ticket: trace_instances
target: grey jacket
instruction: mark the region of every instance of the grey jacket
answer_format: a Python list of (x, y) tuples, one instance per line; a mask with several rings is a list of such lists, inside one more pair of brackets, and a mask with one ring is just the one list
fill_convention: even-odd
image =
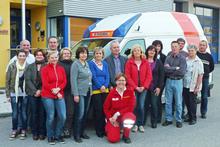
[(78, 59), (74, 61), (74, 62), (71, 66), (70, 79), (71, 87), (71, 91), (74, 96), (81, 96), (79, 95), (86, 96), (88, 91), (89, 89), (90, 91), (90, 96), (92, 93), (92, 83), (91, 78), (92, 80), (92, 74), (89, 67), (88, 63), (86, 61), (85, 67)]
[[(38, 89), (36, 88), (37, 84), (36, 86), (37, 82), (36, 84), (37, 74), (37, 68), (36, 63), (32, 63), (34, 64), (31, 64), (28, 66), (26, 71), (25, 72), (25, 85), (26, 83), (25, 88), (26, 94), (31, 96), (35, 95), (35, 94)], [(45, 66), (46, 63), (42, 64), (41, 69), (44, 65)], [(41, 81), (41, 77), (40, 75), (40, 79)]]
[[(105, 58), (106, 63), (107, 61), (110, 77), (110, 81), (109, 85), (111, 88), (111, 86), (115, 87), (116, 86), (115, 81), (115, 75), (116, 77), (115, 72), (115, 67), (114, 58), (113, 60), (114, 56), (112, 54), (111, 55)], [(119, 55), (119, 59), (121, 64), (121, 69), (122, 73), (124, 73), (125, 65), (125, 64), (127, 60), (127, 58), (121, 55)]]
[[(10, 93), (15, 93), (15, 83), (17, 71), (16, 64), (16, 62), (14, 62), (10, 64), (6, 73), (6, 87), (5, 92), (6, 90), (6, 96), (7, 98), (10, 97)], [(25, 72), (28, 66), (28, 63), (27, 65), (26, 63)]]

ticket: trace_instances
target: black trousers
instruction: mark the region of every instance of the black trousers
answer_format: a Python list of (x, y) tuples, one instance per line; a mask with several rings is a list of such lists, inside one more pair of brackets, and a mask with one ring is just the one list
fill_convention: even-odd
[(64, 96), (66, 107), (66, 119), (64, 127), (64, 129), (69, 131), (71, 134), (73, 129), (74, 111), (74, 99), (72, 93), (71, 95), (71, 91), (64, 91)]
[(102, 93), (98, 94), (93, 94), (92, 97), (92, 101), (94, 114), (95, 120), (95, 126), (96, 134), (99, 135), (104, 135), (105, 131), (105, 117), (103, 109), (103, 105), (108, 94), (109, 93)]
[(183, 95), (187, 109), (189, 117), (189, 118), (191, 121), (194, 120), (196, 121), (196, 114), (197, 106), (196, 99), (197, 95), (192, 92), (189, 91), (189, 88), (183, 88)]

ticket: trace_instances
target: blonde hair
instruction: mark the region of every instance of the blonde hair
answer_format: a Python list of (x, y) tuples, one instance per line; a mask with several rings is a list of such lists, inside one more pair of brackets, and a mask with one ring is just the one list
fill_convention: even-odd
[(49, 59), (51, 55), (56, 54), (58, 57), (58, 55), (57, 51), (49, 51), (47, 54), (47, 59)]
[(101, 51), (103, 55), (102, 59), (103, 57), (104, 59), (104, 51), (103, 47), (95, 47), (93, 52), (93, 56), (95, 56), (95, 53)]
[(72, 52), (70, 48), (64, 47), (66, 48), (63, 48), (61, 49), (59, 59), (62, 60), (63, 60), (63, 55), (65, 50), (70, 52), (70, 56), (72, 57)]
[[(134, 57), (133, 51), (135, 50), (133, 49), (140, 49), (142, 55), (143, 53), (142, 47), (138, 44), (134, 44), (136, 45), (133, 45), (131, 49), (132, 53), (132, 57)], [(142, 59), (142, 56), (141, 57)]]

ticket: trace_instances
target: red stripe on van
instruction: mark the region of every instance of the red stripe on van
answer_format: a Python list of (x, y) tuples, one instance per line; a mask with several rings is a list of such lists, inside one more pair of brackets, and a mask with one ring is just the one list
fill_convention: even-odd
[(177, 21), (181, 27), (184, 33), (184, 35), (188, 44), (200, 45), (199, 44), (200, 40), (198, 31), (197, 30), (191, 19), (186, 15), (188, 14), (180, 13), (172, 12), (172, 14)]

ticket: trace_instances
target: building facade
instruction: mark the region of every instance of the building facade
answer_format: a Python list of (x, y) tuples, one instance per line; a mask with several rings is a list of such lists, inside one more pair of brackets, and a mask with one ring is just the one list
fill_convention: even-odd
[[(0, 87), (4, 87), (5, 85), (5, 70), (7, 65), (10, 58), (14, 56), (15, 52), (15, 50), (18, 46), (21, 40), (22, 40), (21, 9), (21, 0), (1, 0), (0, 3), (0, 58), (1, 62), (0, 67)], [(26, 39), (30, 40), (32, 49), (33, 48), (45, 48), (46, 46), (46, 16), (47, 0), (26, 0)]]
[(60, 37), (61, 46), (59, 47), (71, 46), (82, 38), (84, 32), (88, 26), (101, 19), (108, 16), (126, 13), (144, 12), (151, 11), (172, 11), (173, 1), (171, 0), (131, 0), (127, 1), (123, 0), (119, 1), (106, 0), (98, 1), (100, 0), (87, 1), (65, 0), (48, 0), (48, 36), (52, 35)]
[(214, 58), (215, 63), (218, 63), (220, 60), (219, 58), (220, 54), (220, 43), (219, 45), (220, 37), (220, 30), (219, 32), (220, 24), (220, 1), (218, 0), (175, 0), (174, 3), (174, 11), (176, 11), (190, 13), (197, 15), (198, 18), (203, 28), (205, 34), (209, 43), (209, 44), (213, 58)]

